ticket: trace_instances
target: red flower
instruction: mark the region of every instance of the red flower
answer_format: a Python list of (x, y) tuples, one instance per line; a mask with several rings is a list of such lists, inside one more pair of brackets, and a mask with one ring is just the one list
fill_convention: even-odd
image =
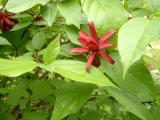
[(9, 18), (15, 14), (9, 13), (9, 12), (5, 14), (6, 13), (0, 12), (0, 28), (2, 31), (7, 30), (11, 30), (12, 28), (12, 24), (14, 23), (18, 23), (18, 20), (11, 18)]
[(108, 32), (99, 39), (97, 35), (95, 27), (93, 22), (89, 22), (89, 24), (88, 25), (90, 30), (91, 36), (89, 36), (86, 32), (82, 30), (79, 32), (79, 36), (78, 39), (79, 43), (83, 45), (85, 47), (73, 48), (72, 47), (71, 52), (76, 52), (80, 54), (86, 53), (90, 53), (89, 54), (86, 66), (86, 70), (89, 72), (91, 64), (92, 64), (97, 67), (99, 67), (100, 63), (99, 56), (101, 56), (107, 61), (112, 64), (116, 63), (115, 62), (103, 49), (107, 47), (112, 46), (112, 42), (108, 41), (105, 41), (109, 38), (117, 31), (113, 30), (112, 30)]

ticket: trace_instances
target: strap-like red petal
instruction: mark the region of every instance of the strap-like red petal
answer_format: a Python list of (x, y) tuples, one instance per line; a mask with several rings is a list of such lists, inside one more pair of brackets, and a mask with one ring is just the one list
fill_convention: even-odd
[(108, 32), (99, 39), (99, 43), (103, 43), (106, 39), (110, 38), (112, 35), (116, 33), (116, 30), (112, 30)]
[(95, 39), (93, 40), (98, 40), (98, 39), (95, 27), (94, 22), (89, 22), (88, 25), (90, 30), (91, 36)]
[(5, 24), (10, 25), (12, 24), (11, 20), (9, 18), (5, 17), (3, 17), (3, 22), (4, 20)]
[(88, 41), (89, 41), (89, 36), (85, 31), (81, 30), (79, 33), (80, 37)]
[(98, 52), (106, 61), (107, 61), (112, 64), (116, 63), (115, 62), (105, 51), (101, 50)]
[(94, 52), (90, 54), (88, 58), (86, 66), (86, 69), (89, 73), (90, 68), (94, 58), (96, 53), (95, 54)]
[(82, 37), (78, 37), (79, 44), (80, 42), (83, 46), (87, 46), (88, 44), (88, 42), (84, 39)]
[(108, 41), (106, 42), (104, 42), (99, 45), (99, 49), (104, 49), (102, 48), (108, 47), (113, 45), (112, 42)]
[(80, 37), (84, 39), (89, 42), (90, 41), (94, 42), (96, 44), (98, 43), (84, 31), (82, 29), (79, 33)]
[(72, 52), (76, 52), (82, 54), (89, 51), (87, 48), (73, 48), (69, 51)]

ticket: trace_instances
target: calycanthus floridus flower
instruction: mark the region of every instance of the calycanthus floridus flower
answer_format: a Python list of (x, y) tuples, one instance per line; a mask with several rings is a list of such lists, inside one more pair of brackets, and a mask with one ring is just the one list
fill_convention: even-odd
[(16, 23), (14, 24), (18, 23), (18, 20), (17, 20), (13, 18), (11, 18), (11, 16), (15, 15), (9, 12), (7, 12), (5, 13), (0, 11), (0, 29), (3, 31), (7, 30), (11, 30), (12, 28), (12, 24)]
[(116, 63), (115, 62), (105, 51), (104, 48), (111, 46), (112, 46), (112, 42), (106, 40), (109, 38), (115, 33), (117, 32), (114, 30), (112, 30), (108, 32), (99, 39), (97, 35), (97, 33), (93, 22), (89, 22), (88, 24), (91, 36), (86, 33), (85, 31), (81, 30), (79, 33), (78, 42), (79, 40), (79, 42), (83, 47), (76, 48), (72, 48), (71, 51), (72, 52), (76, 52), (80, 54), (89, 53), (88, 56), (88, 58), (86, 66), (86, 70), (89, 72), (91, 65), (91, 64), (95, 66), (95, 67), (99, 67), (100, 65), (100, 63), (99, 56), (103, 57), (106, 61), (112, 64)]

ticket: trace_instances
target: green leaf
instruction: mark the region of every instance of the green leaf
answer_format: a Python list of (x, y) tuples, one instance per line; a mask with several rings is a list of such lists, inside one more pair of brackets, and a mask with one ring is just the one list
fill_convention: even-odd
[(125, 107), (125, 109), (129, 111), (134, 114), (140, 118), (144, 120), (152, 120), (151, 117), (151, 113), (150, 115), (149, 110), (146, 109), (138, 100), (135, 96), (124, 91), (120, 89), (112, 87), (107, 87), (109, 88), (106, 88), (109, 94), (113, 97), (121, 104)]
[(57, 6), (54, 4), (48, 4), (44, 6), (41, 6), (40, 12), (45, 21), (47, 21), (48, 25), (51, 26), (52, 26), (53, 23), (56, 16), (57, 10)]
[(78, 28), (80, 27), (81, 13), (81, 8), (78, 2), (76, 1), (78, 0), (65, 0), (65, 1), (58, 3), (58, 9), (63, 17), (65, 18), (66, 22), (68, 25), (72, 24), (78, 27)]
[(80, 45), (80, 44), (77, 39), (78, 37), (79, 29), (72, 25), (73, 26), (66, 26), (66, 29), (65, 30), (68, 37), (71, 41), (73, 44)]
[(22, 113), (24, 113), (23, 116), (23, 120), (47, 120), (45, 113), (46, 112), (36, 112), (32, 110), (28, 111), (30, 110), (27, 110)]
[(59, 74), (63, 76), (72, 80), (73, 80), (86, 83), (90, 83), (95, 84), (99, 86), (116, 86), (104, 75), (103, 74), (100, 70), (92, 66), (90, 73), (86, 72), (85, 67), (86, 63), (78, 61), (70, 60), (57, 60), (52, 63), (48, 65), (42, 65), (41, 67), (51, 72), (54, 72)]
[(79, 111), (79, 110), (86, 101), (90, 96), (92, 92), (94, 87), (91, 85), (87, 84), (83, 84), (77, 83), (79, 84), (74, 84), (70, 86), (65, 88), (59, 89), (56, 97), (56, 100), (53, 112), (51, 119), (52, 120), (61, 120), (65, 117), (71, 113), (75, 113)]
[(20, 80), (15, 82), (18, 84), (15, 84), (14, 88), (11, 88), (9, 95), (7, 97), (7, 104), (11, 106), (20, 105), (24, 104), (22, 105), (24, 106), (23, 109), (29, 100), (29, 93), (27, 91), (28, 81), (21, 79)]
[[(124, 88), (125, 88), (129, 91), (134, 94), (138, 97), (140, 101), (146, 101), (153, 100), (155, 96), (156, 92), (155, 94), (155, 86), (151, 75), (149, 70), (146, 67), (142, 61), (137, 61), (136, 63), (131, 66), (126, 75), (125, 79), (123, 83), (124, 84)], [(132, 87), (129, 86), (132, 85)]]
[(36, 33), (35, 33), (33, 37), (32, 42), (33, 47), (37, 50), (40, 50), (44, 45), (46, 41), (46, 36), (44, 32), (38, 32)]
[(0, 45), (10, 45), (12, 44), (8, 42), (8, 40), (0, 36)]
[(14, 120), (14, 118), (11, 114), (7, 113), (0, 113), (0, 117), (1, 115), (0, 120)]
[(141, 8), (144, 2), (144, 0), (128, 0), (128, 8), (131, 9)]
[[(105, 71), (119, 87), (133, 94), (138, 97), (140, 101), (147, 101), (152, 100), (155, 96), (155, 86), (152, 77), (150, 73), (142, 61), (138, 61), (130, 67), (130, 68), (126, 74), (126, 76), (123, 80), (123, 72), (122, 65), (120, 59), (120, 57), (118, 53), (112, 53), (111, 55), (114, 60), (115, 60), (115, 64), (113, 65), (112, 65), (108, 63), (104, 60), (102, 58), (101, 62), (103, 67)], [(132, 86), (132, 87), (130, 86), (131, 84)]]
[(152, 57), (147, 56), (143, 56), (143, 59), (147, 65), (150, 70), (159, 69), (160, 67), (160, 61)]
[(125, 9), (124, 9), (122, 5), (121, 0), (81, 0), (82, 8), (87, 17), (89, 21), (94, 21), (95, 24), (97, 29), (100, 34), (100, 35), (104, 34), (109, 30), (115, 28), (113, 29), (118, 29), (128, 18), (128, 14)]
[(154, 12), (159, 12), (160, 10), (160, 0), (147, 0), (146, 3), (148, 8)]
[(126, 73), (130, 66), (142, 56), (146, 48), (152, 40), (153, 40), (159, 37), (160, 35), (160, 18), (155, 18), (157, 19), (150, 20), (143, 18), (135, 18), (126, 23), (122, 26), (119, 32), (118, 39), (118, 48), (120, 53), (121, 59), (123, 65), (124, 77)]
[(51, 42), (46, 49), (45, 53), (44, 54), (43, 59), (46, 64), (49, 64), (54, 61), (57, 57), (60, 51), (60, 35), (58, 35), (56, 39)]
[(32, 23), (31, 21), (23, 21), (15, 25), (12, 29), (12, 31), (15, 31), (23, 28), (26, 27)]
[(150, 109), (150, 113), (153, 115), (154, 119), (155, 120), (159, 120), (159, 117), (158, 117), (160, 113), (160, 105), (152, 105)]
[(0, 75), (2, 75), (10, 77), (16, 77), (27, 72), (29, 72), (33, 70), (37, 65), (37, 63), (33, 61), (30, 57), (25, 56), (21, 56), (23, 57), (19, 57), (14, 59), (0, 59)]
[(43, 99), (43, 98), (48, 96), (52, 94), (53, 94), (53, 90), (49, 83), (46, 81), (39, 80), (35, 80), (33, 81), (29, 84), (29, 88), (30, 88), (32, 92), (32, 97), (31, 95), (32, 99)]
[[(67, 25), (65, 31), (68, 37), (72, 43), (77, 45), (81, 45), (78, 41), (77, 39), (79, 35), (79, 31), (80, 31), (78, 28), (73, 25), (69, 25), (68, 27)], [(87, 25), (85, 24), (81, 24), (80, 27), (80, 29), (86, 31), (89, 35), (89, 30)]]
[(5, 8), (9, 11), (15, 13), (17, 13), (25, 11), (29, 9), (38, 4), (44, 5), (48, 2), (50, 1), (48, 0), (9, 0), (6, 5)]

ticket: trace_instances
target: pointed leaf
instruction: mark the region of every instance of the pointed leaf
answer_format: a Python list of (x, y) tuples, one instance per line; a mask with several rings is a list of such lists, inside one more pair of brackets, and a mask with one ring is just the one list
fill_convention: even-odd
[(46, 64), (49, 64), (54, 61), (57, 57), (60, 51), (60, 35), (58, 35), (58, 37), (50, 43), (46, 49), (46, 50), (44, 54), (43, 59)]
[(41, 67), (51, 72), (54, 72), (59, 74), (63, 76), (72, 80), (73, 80), (86, 83), (90, 83), (95, 84), (99, 86), (116, 86), (104, 75), (103, 74), (100, 70), (92, 66), (89, 74), (85, 69), (85, 67), (86, 63), (78, 61), (70, 60), (57, 60), (55, 61), (54, 62), (50, 64), (45, 66), (43, 64)]
[(118, 39), (118, 48), (120, 53), (121, 59), (123, 65), (124, 77), (126, 73), (130, 66), (142, 56), (146, 48), (152, 40), (153, 40), (159, 37), (160, 35), (160, 18), (155, 18), (157, 19), (150, 20), (143, 18), (135, 18), (126, 23), (122, 26), (119, 32)]
[(46, 5), (41, 7), (40, 11), (42, 16), (45, 20), (46, 22), (47, 20), (48, 25), (51, 26), (52, 26), (53, 23), (56, 16), (57, 10), (57, 6), (54, 4), (48, 4)]

